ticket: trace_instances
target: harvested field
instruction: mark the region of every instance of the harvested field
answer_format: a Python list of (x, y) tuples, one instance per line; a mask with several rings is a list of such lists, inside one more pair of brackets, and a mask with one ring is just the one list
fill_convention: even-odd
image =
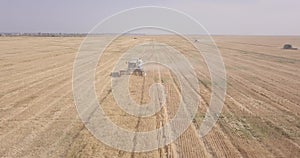
[[(137, 147), (132, 147), (132, 152), (127, 152), (115, 149), (96, 139), (85, 126), (79, 117), (74, 101), (72, 90), (72, 78), (73, 64), (79, 47), (84, 38), (80, 37), (0, 37), (0, 157), (132, 157), (275, 157), (300, 157), (300, 50), (282, 50), (282, 44), (291, 43), (296, 47), (300, 47), (300, 37), (230, 36), (217, 36), (213, 37), (223, 57), (227, 75), (227, 92), (223, 109), (218, 121), (210, 133), (201, 139), (196, 132), (203, 120), (210, 101), (211, 91), (211, 85), (209, 71), (201, 55), (188, 43), (178, 36), (140, 36), (136, 38), (129, 36), (123, 36), (108, 47), (100, 59), (96, 72), (95, 85), (98, 100), (106, 114), (116, 125), (134, 132), (147, 131), (157, 129), (165, 125), (175, 115), (179, 105), (181, 89), (175, 76), (170, 70), (162, 66), (154, 66), (144, 67), (148, 74), (145, 78), (138, 76), (130, 76), (129, 90), (131, 97), (136, 103), (145, 104), (150, 102), (149, 89), (153, 83), (158, 83), (164, 86), (166, 97), (165, 106), (155, 115), (145, 118), (132, 116), (121, 109), (115, 102), (111, 87), (111, 74), (115, 64), (125, 51), (132, 49), (136, 45), (146, 44), (137, 55), (146, 56), (154, 60), (168, 60), (176, 64), (179, 60), (172, 55), (172, 50), (161, 47), (155, 43), (164, 43), (174, 48), (185, 56), (193, 64), (199, 83), (199, 90), (195, 90), (201, 98), (201, 103), (192, 124), (181, 136), (172, 143), (156, 150), (147, 152), (134, 152)], [(162, 100), (156, 99), (156, 105), (160, 104)], [(171, 135), (166, 132), (162, 135)], [(198, 44), (202, 44), (200, 39)]]

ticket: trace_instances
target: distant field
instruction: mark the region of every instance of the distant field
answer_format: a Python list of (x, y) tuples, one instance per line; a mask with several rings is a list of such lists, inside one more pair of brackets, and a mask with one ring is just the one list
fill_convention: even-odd
[(136, 40), (128, 35), (115, 41), (104, 53), (98, 65), (95, 84), (98, 98), (104, 110), (113, 122), (122, 127), (135, 131), (147, 131), (162, 127), (171, 118), (175, 115), (179, 103), (180, 87), (171, 71), (163, 67), (147, 69), (147, 77), (131, 76), (130, 81), (130, 89), (131, 97), (140, 104), (148, 103), (150, 99), (148, 91), (152, 83), (162, 83), (166, 88), (166, 106), (157, 114), (148, 118), (140, 118), (131, 116), (120, 109), (115, 102), (111, 92), (111, 79), (110, 75), (115, 64), (124, 51), (144, 42), (153, 43), (153, 47), (148, 47), (141, 54), (146, 55), (153, 59), (171, 59), (176, 65), (176, 59), (172, 59), (172, 53), (161, 49), (154, 44), (155, 42), (168, 44), (182, 53), (193, 65), (199, 81), (199, 88), (198, 92), (201, 97), (201, 105), (191, 126), (178, 139), (168, 146), (149, 152), (141, 153), (120, 151), (112, 148), (100, 142), (87, 130), (77, 114), (72, 92), (72, 77), (73, 63), (83, 38), (84, 37), (0, 37), (0, 157), (144, 157), (286, 157), (300, 157), (300, 50), (285, 50), (281, 49), (284, 44), (289, 43), (300, 48), (300, 37), (228, 36), (217, 36), (213, 37), (222, 54), (227, 72), (227, 93), (222, 113), (217, 123), (211, 132), (203, 138), (199, 138), (196, 132), (203, 119), (210, 100), (211, 86), (209, 73), (204, 60), (189, 43), (176, 36), (138, 36)]

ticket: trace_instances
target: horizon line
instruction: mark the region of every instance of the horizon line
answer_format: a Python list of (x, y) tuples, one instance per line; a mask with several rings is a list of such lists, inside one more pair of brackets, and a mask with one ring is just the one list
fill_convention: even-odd
[[(1, 35), (22, 36), (32, 36), (55, 35), (94, 35), (114, 35), (118, 34), (131, 35), (137, 35), (141, 36), (142, 35), (151, 35), (151, 36), (155, 35), (159, 36), (160, 35), (176, 35), (174, 34), (164, 34), (146, 33), (107, 33), (92, 33), (74, 32), (73, 33), (67, 32), (0, 32), (0, 37)], [(205, 35), (216, 36), (300, 36), (300, 33), (299, 35), (295, 34), (296, 35), (286, 34), (225, 34), (227, 33), (221, 34), (193, 34), (189, 33), (187, 34), (183, 34), (186, 35), (197, 36), (197, 35), (201, 36)]]

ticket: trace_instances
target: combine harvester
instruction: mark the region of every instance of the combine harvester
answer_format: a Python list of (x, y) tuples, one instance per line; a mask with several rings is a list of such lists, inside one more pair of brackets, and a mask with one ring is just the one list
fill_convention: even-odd
[(114, 77), (121, 77), (123, 75), (131, 75), (133, 74), (139, 76), (145, 77), (146, 75), (146, 73), (143, 68), (143, 62), (140, 57), (139, 59), (136, 59), (129, 61), (126, 62), (127, 66), (127, 70), (121, 70), (118, 72), (112, 72), (111, 76)]

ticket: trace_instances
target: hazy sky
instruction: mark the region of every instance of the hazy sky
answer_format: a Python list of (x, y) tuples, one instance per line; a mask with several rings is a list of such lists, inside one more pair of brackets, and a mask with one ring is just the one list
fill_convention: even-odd
[(185, 12), (199, 21), (203, 25), (204, 25), (211, 34), (235, 34), (258, 35), (300, 35), (300, 0), (104, 0), (28, 0), (0, 0), (0, 32), (65, 32), (69, 33), (74, 32), (89, 32), (90, 29), (106, 17), (125, 9), (141, 6), (160, 6), (172, 8)]

